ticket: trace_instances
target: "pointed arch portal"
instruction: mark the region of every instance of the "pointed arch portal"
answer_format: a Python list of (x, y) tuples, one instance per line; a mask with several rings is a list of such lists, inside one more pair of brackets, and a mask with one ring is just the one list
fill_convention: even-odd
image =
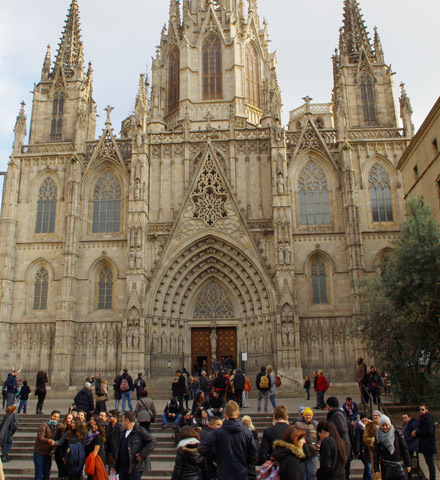
[[(230, 356), (236, 365), (240, 360), (239, 352), (244, 352), (261, 362), (271, 361), (272, 349), (272, 333), (276, 328), (275, 324), (276, 314), (275, 299), (265, 272), (247, 255), (238, 247), (225, 239), (211, 235), (207, 235), (184, 247), (168, 264), (168, 268), (162, 270), (161, 278), (156, 282), (158, 289), (151, 298), (152, 320), (153, 330), (155, 324), (164, 326), (168, 318), (171, 325), (175, 325), (175, 331), (169, 334), (172, 340), (164, 338), (161, 346), (176, 352), (174, 346), (175, 338), (180, 334), (187, 335), (185, 343), (186, 347), (177, 360), (181, 361), (183, 356), (193, 367), (196, 363), (209, 369), (212, 356), (220, 360)], [(154, 337), (161, 335), (158, 328)], [(163, 347), (160, 353), (165, 353)]]

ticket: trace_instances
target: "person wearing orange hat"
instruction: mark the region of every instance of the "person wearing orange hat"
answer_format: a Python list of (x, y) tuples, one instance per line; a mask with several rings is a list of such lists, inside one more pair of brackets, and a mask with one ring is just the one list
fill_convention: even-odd
[(303, 410), (303, 419), (296, 422), (295, 425), (306, 431), (306, 442), (310, 455), (306, 461), (306, 480), (316, 480), (316, 473), (319, 466), (319, 451), (317, 445), (317, 432), (316, 428), (318, 424), (317, 420), (313, 420), (313, 412), (311, 408), (308, 407)]

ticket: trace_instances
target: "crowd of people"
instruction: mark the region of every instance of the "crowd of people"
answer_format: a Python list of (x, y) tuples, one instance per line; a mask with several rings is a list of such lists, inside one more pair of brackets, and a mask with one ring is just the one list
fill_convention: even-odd
[[(417, 453), (424, 454), (431, 480), (435, 480), (434, 455), (436, 451), (434, 421), (426, 405), (421, 405), (418, 421), (405, 412), (402, 418), (404, 426), (401, 435), (388, 417), (378, 410), (372, 412), (371, 418), (359, 408), (366, 403), (362, 388), (360, 404), (348, 396), (341, 406), (337, 397), (323, 398), (330, 385), (322, 370), (314, 373), (314, 386), (317, 398), (315, 409), (327, 410), (326, 420), (317, 422), (312, 408), (301, 406), (297, 418), (291, 419), (286, 405), (277, 405), (276, 398), (281, 380), (271, 365), (261, 368), (255, 380), (257, 392), (257, 410), (267, 412), (270, 402), (273, 414), (273, 425), (261, 432), (257, 431), (250, 416), (245, 414), (240, 421), (240, 410), (248, 407), (251, 380), (238, 368), (228, 369), (219, 365), (216, 375), (201, 371), (198, 378), (178, 369), (171, 386), (173, 395), (159, 415), (153, 400), (149, 395), (141, 372), (134, 381), (126, 369), (114, 379), (113, 386), (115, 402), (113, 409), (108, 410), (108, 384), (99, 374), (87, 379), (64, 417), (58, 410), (53, 410), (48, 421), (39, 426), (33, 454), (36, 480), (49, 480), (53, 458), (57, 466), (59, 479), (80, 480), (85, 472), (89, 480), (106, 480), (108, 476), (122, 480), (139, 480), (143, 472), (150, 468), (150, 455), (156, 445), (156, 439), (151, 433), (151, 424), (161, 418), (163, 429), (172, 429), (177, 452), (172, 480), (249, 480), (257, 478), (257, 466), (261, 466), (258, 479), (303, 480), (349, 480), (351, 461), (357, 457), (364, 465), (363, 480), (382, 479), (411, 479), (413, 456)], [(26, 414), (26, 404), (20, 393), (28, 384), (24, 382), (6, 401), (6, 413), (0, 426), (1, 461), (8, 462), (8, 453), (13, 444), (13, 436), (18, 427), (19, 410)], [(46, 372), (38, 372), (37, 383), (40, 387), (36, 413), (42, 414), (47, 378)], [(306, 377), (304, 385), (309, 400), (311, 383)], [(16, 382), (17, 371), (8, 375), (9, 383)], [(380, 389), (375, 398), (380, 406)]]

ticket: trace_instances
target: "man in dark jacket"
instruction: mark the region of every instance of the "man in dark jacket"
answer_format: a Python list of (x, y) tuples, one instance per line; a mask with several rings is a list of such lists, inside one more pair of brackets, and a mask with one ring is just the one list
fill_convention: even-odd
[(341, 437), (344, 442), (346, 449), (346, 454), (347, 462), (345, 467), (347, 480), (350, 478), (350, 465), (352, 458), (351, 452), (352, 452), (350, 433), (349, 428), (352, 426), (348, 422), (344, 412), (339, 406), (339, 400), (335, 397), (329, 397), (326, 402), (327, 407), (328, 411), (327, 417), (327, 421), (334, 423)]
[(138, 375), (137, 379), (134, 382), (134, 388), (136, 391), (136, 398), (139, 402), (140, 396), (140, 392), (143, 391), (146, 387), (146, 383), (145, 381), (142, 377), (142, 372), (139, 372)]
[(143, 428), (135, 425), (136, 421), (134, 412), (129, 411), (125, 411), (122, 420), (122, 424), (124, 431), (121, 438), (115, 459), (115, 469), (119, 476), (119, 480), (140, 480), (144, 471), (151, 469), (150, 454), (156, 446), (156, 439)]
[(209, 383), (205, 369), (204, 371), (203, 369), (199, 378), (199, 390), (205, 392), (203, 393), (207, 393), (209, 388)]
[[(419, 448), (418, 443), (419, 443), (417, 437), (412, 437), (412, 432), (416, 430), (418, 426), (417, 420), (412, 418), (407, 412), (402, 415), (403, 424), (402, 435), (407, 445), (409, 454), (412, 462), (415, 452), (418, 452)], [(412, 476), (412, 472), (408, 472), (408, 480), (411, 480)]]
[(429, 480), (436, 480), (436, 469), (433, 456), (437, 453), (435, 434), (435, 425), (434, 420), (429, 411), (427, 405), (422, 404), (419, 408), (420, 414), (417, 429), (412, 432), (412, 436), (419, 439), (419, 452), (423, 454), (428, 467), (430, 476)]
[(358, 357), (357, 362), (356, 383), (357, 381), (359, 389), (360, 395), (360, 403), (362, 403), (364, 409), (366, 408), (367, 394), (365, 390), (366, 379), (367, 375), (367, 367), (362, 357)]
[(245, 384), (245, 377), (241, 371), (241, 370), (237, 368), (233, 377), (234, 394), (235, 400), (239, 405), (240, 409), (242, 406), (242, 401), (243, 391)]
[(266, 375), (266, 367), (262, 366), (256, 378), (256, 387), (258, 391), (257, 406), (257, 411), (261, 411), (261, 401), (264, 396), (264, 412), (267, 413), (268, 409), (268, 404), (270, 385), (270, 379), (268, 388), (262, 386), (261, 383), (261, 378)]
[(257, 459), (257, 446), (253, 436), (251, 430), (245, 427), (238, 419), (240, 414), (238, 405), (235, 401), (230, 401), (226, 404), (225, 411), (225, 420), (222, 427), (214, 431), (203, 440), (198, 447), (201, 454), (208, 457), (212, 456), (217, 464), (217, 480), (248, 480), (248, 465), (254, 465)]
[(220, 393), (216, 391), (215, 390), (210, 398), (209, 397), (208, 403), (208, 407), (207, 412), (209, 417), (216, 416), (222, 417), (223, 415), (224, 407), (225, 405), (223, 397), (218, 394)]
[(110, 470), (113, 466), (114, 462), (123, 432), (123, 428), (119, 421), (119, 410), (110, 410), (108, 416), (108, 424), (105, 426), (106, 438), (105, 448), (106, 462)]
[(85, 382), (84, 386), (77, 394), (74, 399), (74, 402), (77, 408), (85, 412), (88, 420), (91, 418), (91, 414), (94, 410), (94, 403), (92, 391), (92, 387), (91, 383)]
[(171, 422), (173, 428), (176, 427), (182, 415), (182, 408), (178, 401), (172, 398), (167, 404), (162, 415), (163, 427), (161, 428), (167, 428)]
[(282, 440), (286, 429), (289, 425), (288, 416), (288, 411), (287, 407), (283, 405), (280, 405), (275, 408), (273, 413), (274, 425), (264, 430), (259, 451), (257, 464), (261, 465), (269, 459), (273, 450), (273, 442), (276, 440)]
[(186, 386), (185, 378), (180, 370), (176, 370), (176, 379), (173, 383), (172, 388), (173, 394), (176, 398), (180, 405), (183, 406), (184, 398), (187, 389)]
[(7, 402), (6, 409), (14, 405), (17, 392), (18, 388), (16, 377), (19, 371), (15, 370), (12, 372), (8, 373), (8, 376), (4, 384), (7, 390)]

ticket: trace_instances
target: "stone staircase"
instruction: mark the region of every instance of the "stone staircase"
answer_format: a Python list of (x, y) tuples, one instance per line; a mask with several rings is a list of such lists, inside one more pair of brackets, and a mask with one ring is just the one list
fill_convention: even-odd
[[(28, 414), (19, 416), (19, 427), (14, 437), (14, 444), (9, 454), (10, 462), (3, 464), (6, 480), (30, 480), (34, 478), (33, 447), (36, 436), (38, 425), (49, 418), (45, 415)], [(143, 478), (158, 480), (170, 479), (173, 471), (175, 456), (174, 440), (172, 436), (173, 432), (170, 428), (163, 431), (161, 422), (152, 425), (152, 434), (157, 438), (157, 445), (151, 456), (152, 464), (152, 470), (144, 473)], [(272, 418), (270, 414), (253, 413), (243, 410), (242, 415), (249, 413), (261, 439), (263, 430), (272, 425)], [(362, 479), (363, 467), (360, 461), (356, 460), (352, 462), (351, 479)], [(57, 470), (56, 463), (52, 462), (51, 480), (57, 479)], [(325, 418), (324, 412), (315, 413), (315, 419), (319, 421)]]

